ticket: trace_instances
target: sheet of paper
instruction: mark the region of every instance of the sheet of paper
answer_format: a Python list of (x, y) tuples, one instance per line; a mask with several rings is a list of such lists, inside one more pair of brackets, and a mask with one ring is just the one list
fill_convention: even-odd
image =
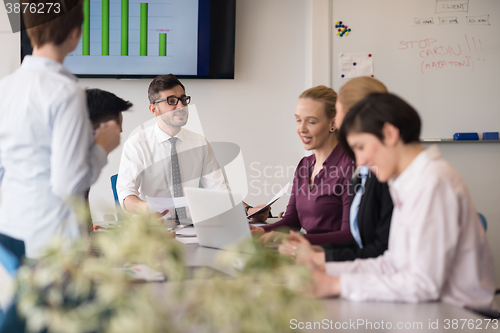
[(258, 227), (266, 226), (268, 224), (264, 223), (252, 223), (253, 226)]
[(186, 197), (163, 198), (146, 196), (146, 200), (148, 204), (149, 212), (163, 212), (166, 210), (172, 210), (176, 208), (186, 207), (188, 205)]
[(176, 240), (184, 244), (197, 244), (199, 243), (197, 237), (176, 237)]
[(373, 75), (373, 57), (370, 56), (369, 51), (364, 53), (343, 53), (339, 54), (339, 74), (341, 78), (353, 78), (361, 76), (369, 76)]
[(249, 217), (251, 217), (265, 210), (285, 194), (288, 190), (290, 183), (287, 183), (269, 202), (266, 206), (262, 208), (258, 211), (248, 216)]
[(131, 267), (117, 268), (118, 270), (126, 272), (130, 279), (134, 280), (155, 281), (165, 281), (165, 276), (160, 272), (158, 272), (146, 265), (140, 264), (139, 265), (129, 266)]
[(184, 228), (177, 231), (176, 230), (176, 235), (187, 236), (196, 236), (196, 232), (195, 228)]

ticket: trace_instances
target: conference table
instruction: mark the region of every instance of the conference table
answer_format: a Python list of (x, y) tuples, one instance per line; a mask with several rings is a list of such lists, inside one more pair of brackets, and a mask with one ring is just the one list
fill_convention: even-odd
[[(461, 332), (481, 329), (482, 332), (500, 332), (500, 325), (498, 321), (465, 309), (438, 302), (415, 304), (368, 302), (354, 302), (338, 298), (331, 298), (321, 300), (325, 308), (324, 318), (315, 323), (297, 322), (290, 318), (290, 331), (302, 329), (307, 332), (322, 332), (330, 330), (340, 331), (379, 332)], [(223, 250), (203, 247), (191, 241), (191, 244), (184, 244), (185, 254), (185, 261), (187, 266), (207, 266), (232, 276), (238, 272), (233, 265), (222, 264), (216, 259)], [(245, 260), (248, 255), (241, 253), (241, 260)], [(177, 240), (186, 241), (178, 236)]]

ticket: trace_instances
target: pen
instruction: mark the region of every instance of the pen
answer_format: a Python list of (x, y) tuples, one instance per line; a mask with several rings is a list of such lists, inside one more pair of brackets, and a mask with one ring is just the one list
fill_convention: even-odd
[(96, 225), (93, 226), (93, 230), (95, 231), (99, 229), (103, 229), (107, 230), (117, 228), (122, 226), (117, 225), (107, 224), (106, 226), (102, 226)]
[(175, 232), (179, 231), (179, 230), (184, 228), (185, 227), (187, 226), (185, 225), (178, 225), (180, 226), (176, 226), (176, 227), (168, 230), (171, 232)]

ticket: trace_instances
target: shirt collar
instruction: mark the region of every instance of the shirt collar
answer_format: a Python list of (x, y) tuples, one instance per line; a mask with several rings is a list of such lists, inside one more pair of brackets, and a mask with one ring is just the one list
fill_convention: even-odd
[(432, 145), (417, 155), (407, 168), (397, 177), (389, 180), (388, 184), (396, 204), (400, 205), (404, 200), (413, 190), (421, 175), (429, 164), (433, 161), (441, 157), (441, 154), (437, 145)]
[(22, 63), (21, 67), (25, 69), (45, 69), (54, 72), (58, 73), (74, 81), (77, 81), (77, 78), (66, 69), (63, 65), (56, 61), (47, 57), (26, 55)]
[(370, 170), (368, 165), (363, 165), (365, 166), (361, 166), (357, 169), (359, 169), (359, 174), (363, 176), (367, 176), (368, 175)]
[[(160, 129), (158, 123), (155, 123), (154, 129), (154, 133), (158, 143), (162, 143), (169, 140), (172, 137)], [(184, 139), (184, 131), (181, 127), (181, 129), (174, 137), (178, 138), (181, 143)]]
[[(343, 151), (339, 144), (337, 144), (330, 154), (323, 163), (324, 166), (331, 165), (336, 165), (339, 163), (341, 156), (342, 158)], [(312, 154), (311, 163), (310, 167), (314, 166), (316, 162), (316, 158), (315, 154)]]
[(355, 170), (352, 176), (352, 180), (357, 179), (355, 178), (360, 178), (363, 176), (368, 176), (370, 169), (368, 165), (363, 165), (365, 166), (358, 166)]

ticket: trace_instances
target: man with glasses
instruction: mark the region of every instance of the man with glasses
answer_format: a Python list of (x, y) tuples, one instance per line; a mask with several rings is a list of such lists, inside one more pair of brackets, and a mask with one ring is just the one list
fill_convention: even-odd
[[(148, 213), (147, 197), (171, 198), (184, 196), (183, 187), (199, 187), (200, 181), (204, 188), (224, 190), (228, 189), (224, 176), (216, 160), (213, 152), (205, 137), (183, 128), (188, 119), (188, 106), (192, 97), (186, 95), (184, 86), (173, 74), (157, 76), (151, 83), (148, 90), (148, 97), (150, 102), (149, 111), (157, 117), (156, 125), (141, 130), (126, 141), (123, 149), (118, 176), (117, 185), (118, 196), (121, 204), (125, 211), (133, 214)], [(176, 208), (175, 211), (161, 213), (168, 218), (181, 220), (190, 216), (186, 208)], [(263, 221), (269, 212), (259, 213), (258, 219)], [(249, 208), (246, 212), (252, 212), (253, 208)]]

